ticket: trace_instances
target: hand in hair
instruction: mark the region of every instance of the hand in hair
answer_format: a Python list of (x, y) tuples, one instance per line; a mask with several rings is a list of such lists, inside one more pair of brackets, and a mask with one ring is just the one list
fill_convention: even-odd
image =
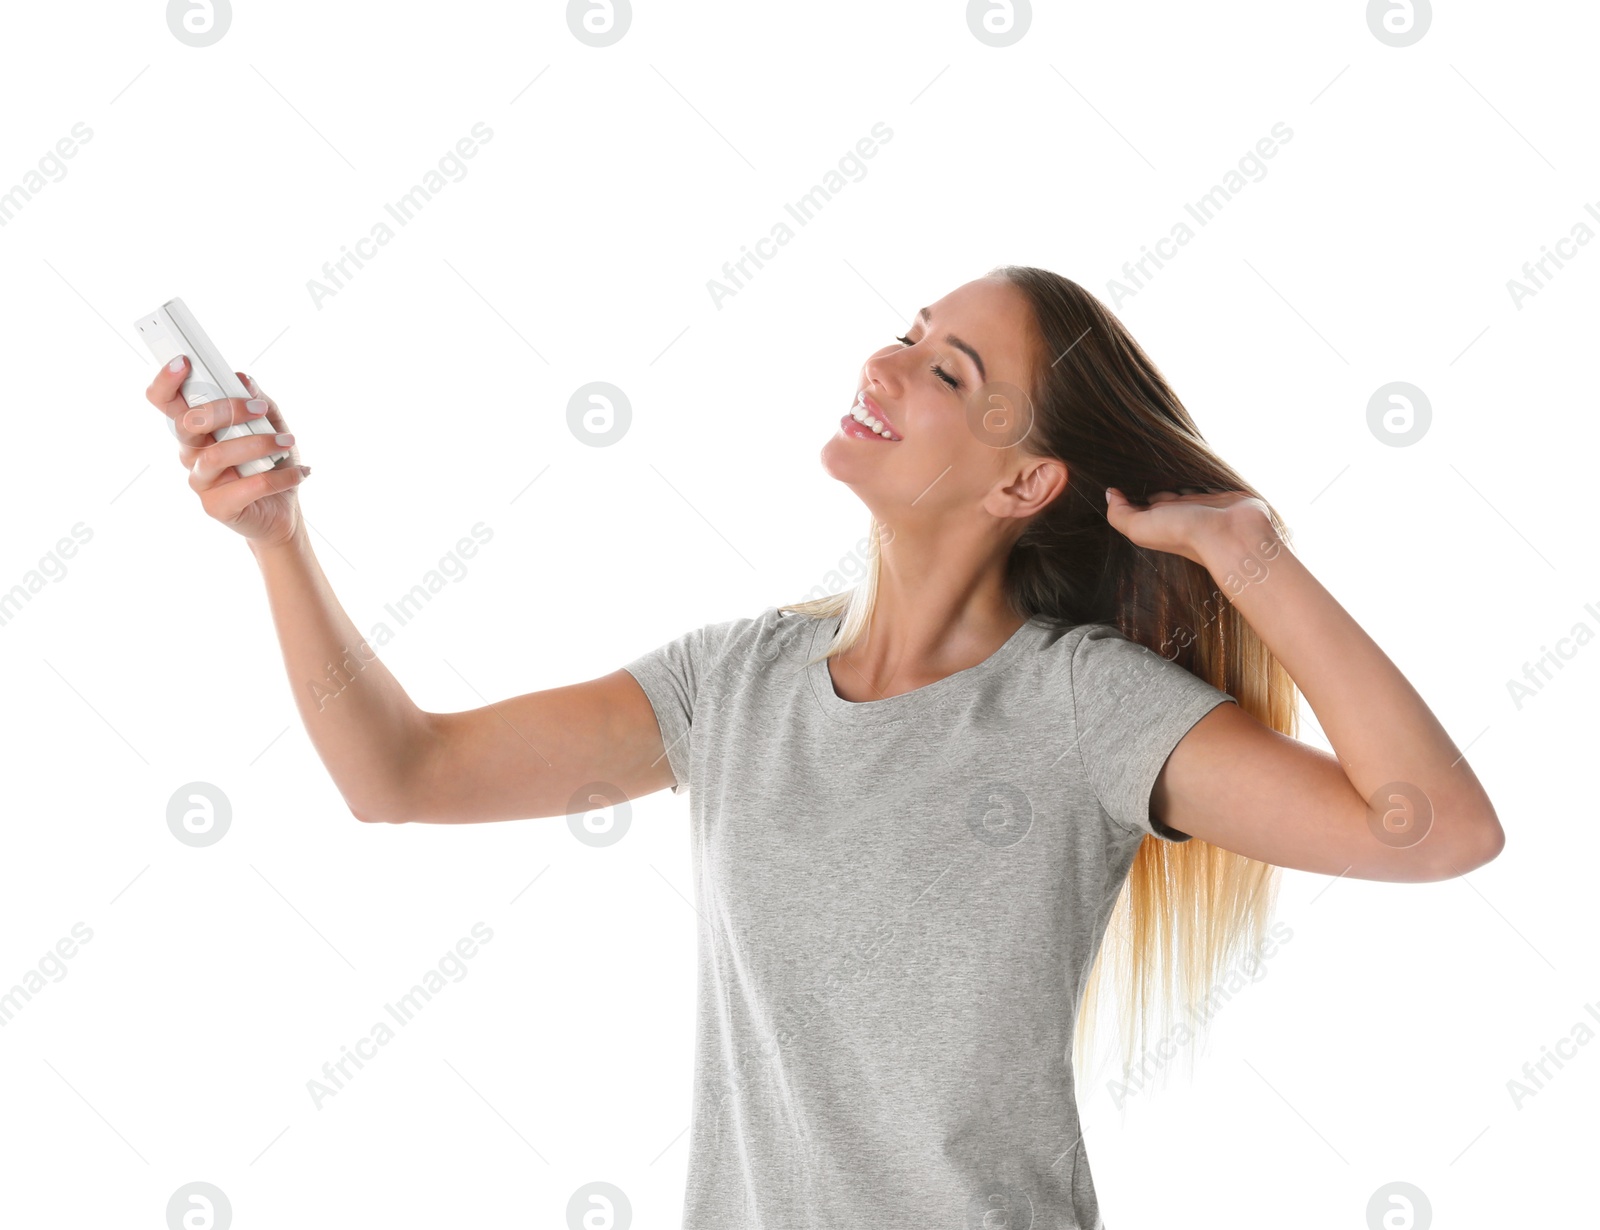
[(1243, 491), (1210, 492), (1189, 487), (1152, 493), (1147, 504), (1137, 504), (1129, 500), (1119, 488), (1107, 488), (1107, 518), (1110, 524), (1138, 547), (1175, 554), (1205, 566), (1207, 546), (1221, 538), (1239, 542), (1242, 535), (1254, 541), (1258, 532), (1273, 533), (1269, 511), (1264, 501)]

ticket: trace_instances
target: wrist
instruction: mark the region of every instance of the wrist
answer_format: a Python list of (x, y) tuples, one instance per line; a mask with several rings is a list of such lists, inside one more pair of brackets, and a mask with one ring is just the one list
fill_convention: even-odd
[(288, 538), (265, 542), (255, 539), (247, 540), (253, 556), (260, 562), (296, 554), (308, 545), (304, 522), (298, 524)]
[(1245, 584), (1264, 578), (1274, 560), (1282, 558), (1289, 548), (1265, 514), (1253, 513), (1249, 516), (1221, 523), (1197, 548), (1198, 561), (1209, 570), (1220, 586), (1233, 579), (1242, 579)]

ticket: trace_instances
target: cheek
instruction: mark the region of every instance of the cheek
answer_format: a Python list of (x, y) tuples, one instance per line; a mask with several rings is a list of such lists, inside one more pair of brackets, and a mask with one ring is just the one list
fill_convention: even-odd
[(1032, 418), (1023, 409), (1004, 399), (995, 398), (986, 405), (962, 405), (962, 420), (964, 431), (975, 442), (997, 453), (1017, 445), (1028, 435), (1032, 425)]
[(921, 416), (919, 422), (926, 424), (925, 432), (943, 453), (950, 456), (971, 455), (982, 448), (977, 428), (978, 418), (969, 413), (966, 403), (952, 395), (941, 404)]
[(911, 472), (918, 476), (923, 487), (962, 489), (971, 481), (988, 482), (998, 454), (979, 441), (969, 429), (964, 415), (951, 414), (948, 409), (938, 416), (923, 416), (916, 420), (917, 435), (908, 438), (898, 447), (904, 450), (903, 460), (911, 464)]

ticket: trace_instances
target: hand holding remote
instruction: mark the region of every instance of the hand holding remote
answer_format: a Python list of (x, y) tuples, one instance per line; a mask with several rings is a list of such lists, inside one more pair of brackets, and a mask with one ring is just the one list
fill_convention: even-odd
[[(146, 391), (146, 399), (173, 420), (180, 462), (189, 470), (189, 485), (197, 494), (207, 514), (244, 536), (256, 547), (278, 545), (292, 540), (302, 523), (296, 492), (310, 468), (300, 464), (300, 454), (289, 436), (289, 464), (241, 476), (238, 465), (284, 451), (286, 444), (277, 437), (289, 435), (287, 424), (275, 403), (245, 373), (235, 373), (251, 394), (251, 399), (226, 398), (190, 408), (180, 390), (189, 373), (189, 359), (181, 354), (160, 369)], [(240, 434), (218, 441), (211, 434), (228, 427), (264, 419), (276, 429), (274, 434)]]

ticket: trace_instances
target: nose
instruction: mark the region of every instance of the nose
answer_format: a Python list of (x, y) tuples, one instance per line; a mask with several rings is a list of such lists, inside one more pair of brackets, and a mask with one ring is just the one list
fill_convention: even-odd
[(897, 345), (872, 355), (863, 366), (863, 387), (880, 400), (896, 398), (901, 377), (894, 355), (908, 348)]

